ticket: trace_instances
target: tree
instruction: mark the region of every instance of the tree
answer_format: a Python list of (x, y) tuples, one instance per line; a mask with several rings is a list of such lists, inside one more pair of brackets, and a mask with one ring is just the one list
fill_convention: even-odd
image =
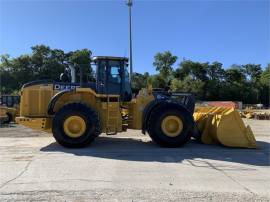
[(256, 83), (260, 78), (260, 76), (262, 73), (261, 65), (251, 64), (247, 64), (242, 66), (246, 75), (247, 80), (249, 80), (254, 83)]
[(213, 62), (212, 64), (207, 65), (206, 72), (209, 79), (210, 80), (216, 81), (220, 81), (224, 79), (225, 72), (223, 68), (222, 70), (222, 63), (217, 62)]
[[(208, 83), (207, 71), (208, 63), (204, 63), (194, 62), (190, 60), (183, 60), (178, 66), (174, 73), (174, 76), (180, 80), (191, 81), (196, 81), (203, 82), (203, 85), (200, 85), (201, 90), (200, 94), (202, 94), (203, 95), (198, 97), (206, 97), (207, 90), (207, 81)], [(189, 80), (186, 79), (189, 78)]]
[(84, 77), (83, 78), (84, 82), (91, 81), (95, 80), (94, 79), (94, 74), (93, 70), (91, 66), (91, 57), (92, 53), (90, 50), (86, 49), (81, 49), (83, 50), (77, 50), (73, 52), (70, 52), (66, 55), (68, 55), (68, 63), (75, 67), (76, 71), (77, 79), (75, 80), (79, 81), (80, 70), (84, 71), (83, 72)]
[(176, 79), (176, 78), (172, 80), (171, 84), (170, 88), (171, 86), (172, 91), (178, 91), (194, 93), (196, 98), (200, 100), (204, 100), (203, 94), (203, 90), (205, 83), (199, 79), (194, 79), (189, 76), (187, 76), (182, 80)]
[(146, 88), (147, 86), (147, 82), (149, 77), (149, 73), (146, 73), (142, 74), (134, 72), (132, 75), (132, 85), (131, 83), (132, 88), (132, 92), (136, 94), (143, 88)]
[(168, 85), (168, 84), (172, 78), (171, 76), (173, 68), (172, 66), (173, 66), (177, 59), (177, 56), (171, 55), (173, 54), (169, 51), (165, 51), (164, 53), (158, 53), (154, 56), (154, 60), (153, 64), (156, 68), (156, 69), (159, 73), (160, 74), (160, 78)]
[(151, 83), (153, 87), (154, 88), (158, 88), (167, 89), (169, 85), (169, 83), (167, 83), (163, 77), (159, 74), (155, 74), (157, 75), (152, 75), (150, 78)]
[(50, 47), (43, 45), (38, 45), (31, 47), (32, 53), (19, 56), (15, 58), (11, 58), (7, 55), (2, 55), (0, 63), (1, 89), (0, 89), (2, 93), (8, 94), (19, 89), (22, 85), (30, 81), (36, 80), (47, 79), (55, 81), (59, 81), (59, 77), (66, 67), (68, 63), (76, 68), (77, 75), (79, 75), (79, 67), (82, 67), (85, 74), (86, 75), (84, 80), (87, 81), (93, 80), (93, 71), (90, 65), (91, 59), (91, 53), (89, 50), (85, 49), (67, 53), (59, 49), (51, 49)]
[(29, 79), (34, 79), (34, 69), (32, 68), (31, 61), (31, 57), (28, 55), (22, 55), (17, 58), (10, 60), (10, 66), (6, 67), (9, 71), (13, 78), (12, 80), (7, 81), (10, 85), (11, 88), (17, 87), (16, 89), (19, 87), (17, 86), (21, 86), (25, 83), (29, 81)]
[(245, 74), (245, 72), (242, 67), (241, 65), (232, 65), (231, 68), (227, 69), (225, 72), (225, 79), (229, 82), (241, 82), (245, 81), (246, 78), (244, 72)]
[(250, 103), (254, 104), (259, 103), (261, 91), (261, 85), (259, 81), (262, 73), (261, 65), (251, 64), (245, 64), (247, 65), (242, 65), (243, 71), (245, 75), (245, 87), (247, 90), (245, 94), (246, 98), (244, 99), (246, 100)]
[[(249, 104), (261, 103), (269, 107), (270, 85), (270, 64), (265, 68), (261, 68), (261, 65), (257, 64), (231, 65), (231, 67), (224, 69), (221, 63), (217, 62), (210, 63), (208, 62), (202, 63), (189, 60), (185, 60), (180, 63), (174, 71), (173, 66), (178, 58), (167, 51), (165, 52), (156, 54), (153, 63), (158, 73), (154, 75), (135, 73), (133, 74), (132, 87), (133, 92), (137, 94), (140, 89), (147, 87), (148, 81), (155, 88), (171, 89), (177, 91), (191, 92), (195, 94), (197, 99), (202, 100), (227, 100), (242, 101)], [(55, 81), (59, 81), (60, 74), (70, 65), (74, 66), (76, 70), (77, 83), (79, 80), (79, 70), (83, 69), (84, 78), (83, 79), (84, 82), (94, 81), (94, 72), (91, 66), (91, 51), (87, 49), (73, 51), (66, 53), (62, 50), (58, 49), (53, 49), (44, 45), (31, 46), (32, 54), (25, 54), (12, 58), (8, 55), (0, 55), (0, 93), (7, 94), (18, 91), (22, 85), (30, 81), (44, 79), (49, 79)]]
[(259, 81), (261, 86), (260, 93), (260, 99), (261, 103), (262, 103), (269, 107), (270, 105), (270, 62), (268, 65), (262, 73), (260, 77), (260, 79)]
[(220, 89), (221, 91), (223, 80), (224, 82), (225, 72), (223, 68), (222, 70), (222, 63), (216, 62), (211, 63), (213, 64), (207, 64), (206, 69), (207, 77), (209, 78), (206, 80), (205, 91), (206, 89), (205, 96), (205, 100), (219, 100), (220, 98)]
[(270, 62), (267, 67), (265, 69), (260, 76), (260, 82), (262, 85), (267, 86), (269, 87), (270, 83)]
[(50, 49), (50, 47), (42, 45), (32, 46), (32, 53), (31, 57), (33, 70), (34, 71), (35, 79), (40, 79), (38, 80), (47, 79), (57, 81), (59, 81), (59, 77), (62, 72), (64, 71), (65, 67), (64, 60), (65, 62), (65, 55), (64, 51), (57, 49)]
[(11, 73), (10, 68), (9, 68), (11, 64), (10, 63), (10, 56), (6, 54), (7, 55), (1, 55), (0, 60), (1, 61), (0, 66), (0, 92), (4, 94), (5, 94), (12, 91), (13, 86), (9, 85), (5, 85), (10, 81), (14, 81), (13, 75)]

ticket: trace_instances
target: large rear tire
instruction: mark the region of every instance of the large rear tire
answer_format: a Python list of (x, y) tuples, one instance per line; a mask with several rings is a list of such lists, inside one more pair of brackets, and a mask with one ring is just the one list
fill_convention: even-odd
[(185, 108), (174, 103), (166, 103), (160, 105), (151, 112), (150, 117), (148, 121), (148, 125), (147, 130), (152, 140), (161, 146), (166, 147), (179, 147), (186, 143), (190, 140), (191, 136), (190, 130), (193, 126), (193, 120), (191, 114)]
[(53, 119), (52, 128), (53, 135), (58, 143), (65, 147), (73, 148), (77, 148), (84, 147), (90, 144), (100, 133), (100, 124), (99, 119), (97, 115), (94, 110), (83, 104), (79, 103), (72, 103), (66, 105), (59, 110), (55, 115)]

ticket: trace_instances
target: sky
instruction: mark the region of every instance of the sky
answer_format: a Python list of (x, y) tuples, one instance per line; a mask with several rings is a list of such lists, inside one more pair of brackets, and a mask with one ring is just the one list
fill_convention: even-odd
[[(226, 68), (233, 64), (243, 64), (252, 63), (261, 64), (264, 68), (270, 61), (270, 1), (256, 0), (243, 1), (231, 0), (223, 1), (219, 0), (211, 1), (199, 0), (193, 1), (171, 0), (133, 0), (132, 14), (133, 42), (133, 70), (141, 73), (145, 72), (154, 73), (155, 69), (152, 64), (154, 56), (157, 52), (170, 51), (178, 57), (175, 67), (184, 59), (188, 59), (200, 62), (210, 62), (219, 61)], [(91, 50), (95, 55), (128, 56), (128, 10), (124, 0), (46, 0), (0, 0), (0, 54), (8, 54), (12, 57), (31, 53), (31, 45), (44, 44), (54, 48), (61, 49), (66, 52), (86, 48)]]

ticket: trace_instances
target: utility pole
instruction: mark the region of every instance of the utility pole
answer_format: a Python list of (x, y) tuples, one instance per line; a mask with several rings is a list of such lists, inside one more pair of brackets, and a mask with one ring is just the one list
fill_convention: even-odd
[(132, 0), (127, 0), (127, 2), (126, 3), (129, 9), (129, 54), (130, 64), (129, 62), (130, 68), (130, 82), (131, 82), (133, 71), (132, 50), (132, 22), (131, 9), (133, 2), (132, 4)]

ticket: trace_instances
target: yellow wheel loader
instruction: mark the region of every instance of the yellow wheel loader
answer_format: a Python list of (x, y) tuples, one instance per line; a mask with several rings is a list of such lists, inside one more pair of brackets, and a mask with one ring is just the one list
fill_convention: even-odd
[[(92, 65), (96, 65), (96, 81), (93, 83), (83, 83), (83, 74), (80, 70), (80, 82), (76, 84), (75, 72), (74, 68), (70, 67), (70, 72), (60, 76), (65, 79), (61, 82), (47, 81), (35, 81), (25, 84), (21, 90), (20, 117), (15, 118), (17, 122), (33, 129), (51, 132), (58, 143), (65, 147), (83, 147), (89, 144), (102, 133), (113, 135), (131, 129), (142, 130), (143, 134), (148, 133), (152, 140), (158, 144), (165, 147), (178, 147), (188, 142), (195, 133), (197, 138), (201, 139), (200, 130), (198, 130), (193, 118), (195, 103), (193, 95), (191, 94), (175, 92), (167, 92), (160, 90), (153, 91), (150, 85), (146, 89), (141, 89), (137, 96), (133, 98), (130, 84), (129, 73), (127, 69), (128, 63), (128, 58), (118, 57), (99, 56), (92, 58)], [(68, 78), (70, 78), (70, 82), (67, 82)]]
[[(188, 94), (161, 92), (157, 91), (153, 92), (151, 88), (141, 90), (133, 100), (127, 67), (128, 59), (120, 57), (107, 57), (101, 56), (92, 58), (92, 65), (96, 66), (96, 83), (83, 83), (81, 78), (79, 83), (76, 83), (74, 76), (74, 70), (72, 67), (70, 73), (72, 82), (34, 81), (24, 85), (21, 90), (20, 117), (16, 117), (16, 121), (21, 124), (34, 129), (51, 132), (58, 143), (66, 147), (82, 147), (87, 145), (93, 141), (101, 132), (110, 135), (125, 131), (128, 129), (136, 129), (149, 134), (153, 141), (163, 146), (170, 147), (177, 147), (186, 143), (190, 138), (194, 123), (192, 115), (194, 110), (195, 103), (192, 95)], [(69, 77), (62, 75), (63, 79)]]
[(1, 95), (0, 100), (0, 123), (3, 124), (7, 124), (15, 121), (16, 116), (19, 116), (19, 96), (9, 95)]

